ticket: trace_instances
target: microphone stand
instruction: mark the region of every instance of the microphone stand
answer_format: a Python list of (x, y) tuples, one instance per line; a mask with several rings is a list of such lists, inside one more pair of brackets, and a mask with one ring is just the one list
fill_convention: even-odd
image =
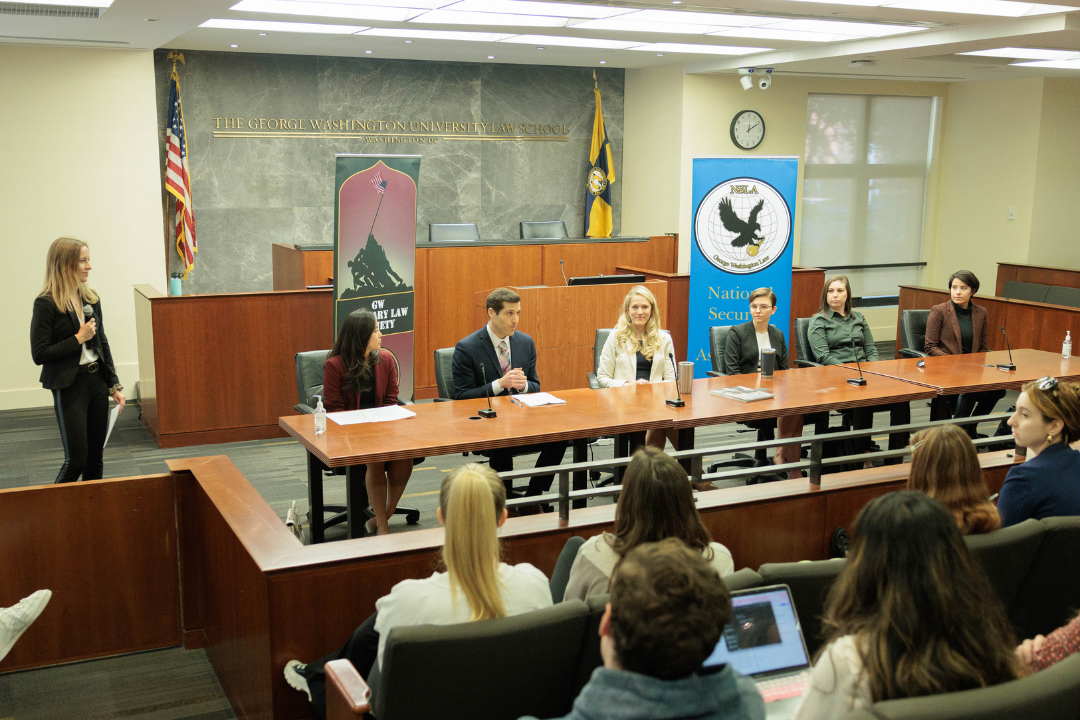
[(483, 364), (481, 363), (482, 376), (484, 381), (485, 393), (487, 400), (488, 407), (486, 409), (482, 408), (478, 411), (479, 416), (483, 418), (494, 418), (498, 415), (492, 408), (490, 396), (490, 386), (486, 380), (486, 371)]
[(861, 364), (859, 363), (858, 350), (853, 338), (849, 341), (854, 352), (856, 364), (860, 374), (860, 378), (848, 378), (847, 383), (854, 386), (866, 386), (867, 382), (861, 369)]
[(669, 353), (668, 358), (671, 362), (676, 376), (675, 380), (678, 399), (668, 399), (664, 401), (668, 406), (676, 408), (681, 408), (685, 406), (685, 402), (681, 396), (681, 391), (679, 388), (678, 367), (671, 353)]
[(1015, 371), (1017, 366), (1013, 363), (1013, 359), (1011, 355), (1011, 347), (1004, 326), (1000, 326), (999, 328), (1005, 338), (1009, 355), (1009, 364), (997, 364), (997, 369), (1005, 371)]
[(562, 275), (564, 279), (564, 285), (567, 286), (569, 285), (565, 274), (564, 267), (564, 263), (563, 259), (560, 259), (560, 268)]

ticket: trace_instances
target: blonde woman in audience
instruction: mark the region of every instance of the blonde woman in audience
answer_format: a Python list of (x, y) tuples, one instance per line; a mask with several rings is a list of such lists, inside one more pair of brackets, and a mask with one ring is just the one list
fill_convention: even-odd
[(969, 553), (953, 516), (940, 504), (923, 493), (901, 491), (873, 499), (858, 515), (848, 562), (827, 597), (823, 625), (829, 640), (817, 657), (809, 685), (794, 714), (793, 720), (826, 720), (886, 700), (940, 694), (995, 685), (1018, 677), (1023, 671), (1014, 651), (1015, 640), (1008, 619), (982, 568)]
[(637, 546), (673, 537), (680, 539), (686, 546), (698, 552), (720, 576), (734, 572), (734, 565), (731, 554), (723, 545), (711, 541), (697, 511), (687, 473), (677, 462), (661, 451), (651, 447), (644, 447), (637, 452), (626, 470), (617, 507), (613, 531), (592, 537), (582, 545), (571, 569), (563, 599), (584, 599), (609, 592), (610, 578), (625, 556)]
[(306, 665), (292, 659), (285, 667), (285, 677), (290, 686), (306, 693), (321, 717), (325, 717), (325, 662), (347, 657), (365, 678), (381, 665), (387, 635), (393, 628), (428, 624), (445, 625), (517, 615), (553, 605), (548, 580), (540, 570), (527, 563), (511, 565), (502, 562), (497, 532), (506, 520), (505, 487), (495, 472), (486, 466), (470, 463), (455, 470), (443, 480), (436, 517), (446, 526), (442, 560), (447, 572), (437, 572), (428, 578), (403, 580), (376, 602), (376, 613), (356, 631), (345, 646), (331, 655)]
[(941, 503), (954, 517), (962, 534), (966, 535), (990, 532), (1002, 526), (997, 508), (990, 501), (990, 493), (984, 480), (976, 449), (967, 433), (954, 424), (923, 429), (912, 438), (912, 460), (906, 489), (924, 493)]

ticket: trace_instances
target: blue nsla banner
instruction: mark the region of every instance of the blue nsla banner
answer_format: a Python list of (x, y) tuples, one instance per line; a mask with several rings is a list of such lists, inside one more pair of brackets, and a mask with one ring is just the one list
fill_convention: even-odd
[(736, 324), (751, 321), (748, 299), (750, 292), (761, 287), (770, 287), (776, 295), (778, 308), (770, 322), (786, 334), (789, 326), (792, 279), (792, 250), (798, 167), (798, 157), (718, 157), (693, 159), (692, 207), (693, 211), (690, 274), (687, 359), (695, 363), (695, 377), (703, 377), (712, 367), (709, 343), (709, 327)]

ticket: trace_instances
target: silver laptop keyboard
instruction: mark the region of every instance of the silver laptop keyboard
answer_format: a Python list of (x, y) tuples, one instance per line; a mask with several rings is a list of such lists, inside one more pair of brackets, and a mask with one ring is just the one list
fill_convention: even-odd
[(810, 669), (795, 674), (777, 677), (756, 681), (757, 687), (766, 703), (802, 695), (809, 683), (810, 677)]

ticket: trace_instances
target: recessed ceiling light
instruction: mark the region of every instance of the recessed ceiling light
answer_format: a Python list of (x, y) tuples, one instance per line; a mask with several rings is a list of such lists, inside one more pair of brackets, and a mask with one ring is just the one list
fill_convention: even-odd
[(411, 40), (405, 40), (405, 43), (407, 44), (411, 44), (414, 42)]
[(1073, 51), (1033, 48), (1026, 48), (1007, 47), (986, 50), (957, 53), (959, 55), (981, 56), (1033, 60), (1061, 60), (1074, 58), (1080, 55), (1077, 51)]
[(269, 13), (309, 16), (401, 22), (417, 14), (422, 10), (393, 7), (378, 7), (367, 5), (354, 5), (313, 1), (296, 2), (289, 0), (243, 0), (229, 9), (235, 11)]
[(372, 52), (372, 50), (368, 49), (369, 50), (365, 50), (365, 54), (371, 54)]
[(236, 44), (231, 44), (230, 47), (233, 48), (238, 48), (238, 45)]
[(600, 64), (606, 64), (607, 62), (606, 60), (602, 60), (601, 59)]
[(493, 59), (496, 57), (493, 55), (488, 55), (487, 58), (489, 59)]
[(258, 34), (260, 35), (258, 36), (265, 36), (268, 34), (264, 32), (262, 32)]
[(682, 0), (672, 0), (672, 4), (679, 5), (677, 4), (682, 4)]
[(537, 47), (536, 49), (541, 51), (545, 49), (544, 47)]
[(1017, 63), (1011, 63), (1010, 66), (1015, 67), (1047, 68), (1050, 69), (1061, 69), (1080, 70), (1080, 59), (1074, 60), (1060, 60), (1038, 61), (1033, 61)]
[(462, 0), (451, 5), (440, 4), (444, 10), (549, 16), (581, 18), (605, 18), (632, 12), (634, 8), (627, 8), (565, 3), (536, 2), (529, 0)]
[(662, 53), (657, 53), (657, 57), (662, 57), (665, 55)]
[(430, 30), (406, 28), (371, 28), (362, 35), (439, 40), (478, 41), (493, 42), (512, 36), (508, 33), (455, 31)]
[(626, 49), (641, 44), (640, 41), (625, 41), (591, 38), (583, 38), (563, 36), (519, 35), (506, 38), (500, 42), (528, 44), (542, 43), (547, 46), (579, 47), (609, 49)]
[(714, 45), (701, 44), (662, 43), (652, 43), (629, 48), (636, 51), (659, 51), (677, 53), (709, 54), (724, 55), (743, 55), (769, 51), (773, 48)]
[(201, 24), (200, 28), (256, 30), (326, 34), (351, 34), (368, 29), (364, 26), (320, 24), (285, 22), (240, 20), (236, 19), (210, 19)]
[(464, 12), (440, 9), (426, 12), (411, 19), (410, 22), (417, 23), (462, 25), (487, 25), (537, 27), (564, 27), (569, 19), (565, 17), (554, 17), (501, 13), (475, 12)]
[(628, 32), (669, 33), (676, 34), (703, 34), (724, 29), (724, 26), (714, 26), (691, 23), (654, 23), (617, 18), (592, 20), (578, 23), (570, 26), (576, 28), (598, 30), (608, 30)]
[(887, 1), (882, 6), (904, 9), (1011, 17), (1016, 17), (1071, 12), (1080, 8), (1063, 6), (1018, 2), (1012, 2), (1008, 0), (902, 0), (898, 2)]

